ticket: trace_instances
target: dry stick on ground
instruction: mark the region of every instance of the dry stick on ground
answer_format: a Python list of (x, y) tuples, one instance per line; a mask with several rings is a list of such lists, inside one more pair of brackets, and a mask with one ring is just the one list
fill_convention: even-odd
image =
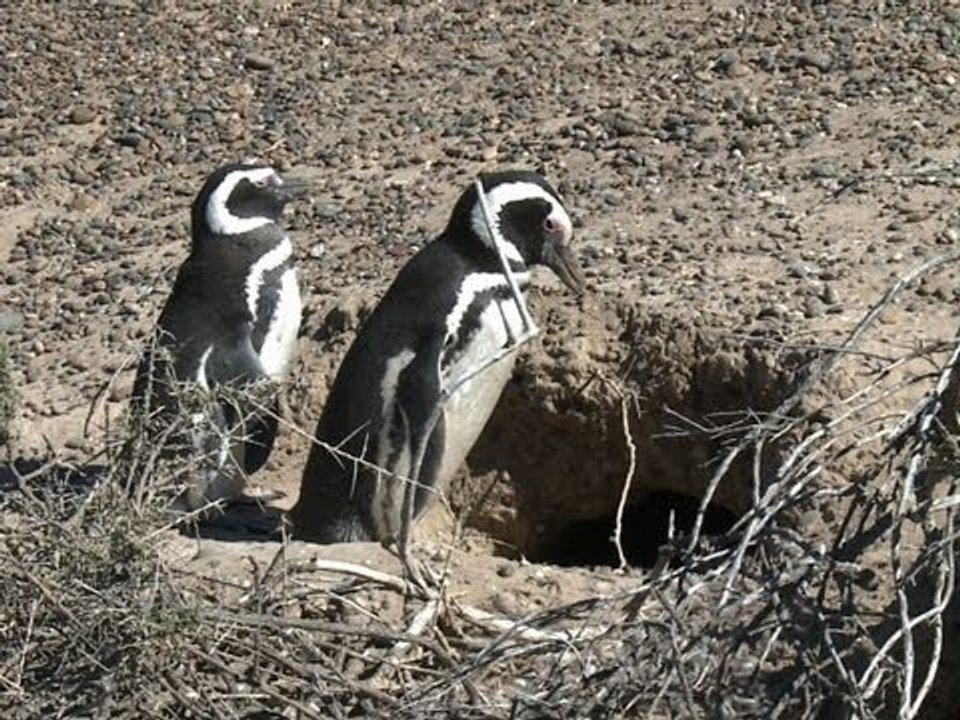
[(349, 637), (353, 636), (361, 637), (394, 643), (405, 642), (421, 646), (440, 656), (446, 652), (434, 641), (418, 635), (397, 632), (387, 628), (379, 629), (342, 623), (304, 618), (291, 618), (247, 612), (232, 612), (228, 610), (217, 609), (202, 611), (200, 617), (209, 620), (226, 623), (234, 623), (251, 627), (267, 627), (308, 630)]
[(349, 574), (378, 583), (400, 593), (408, 592), (408, 585), (402, 578), (356, 564), (342, 561), (315, 558), (310, 563), (311, 569), (336, 573)]
[[(302, 703), (286, 697), (268, 686), (262, 679), (258, 684), (259, 689), (275, 701), (295, 709), (300, 715), (315, 720), (325, 720), (325, 717)], [(188, 647), (189, 651), (197, 658), (206, 662), (218, 669), (221, 673), (243, 679), (243, 675), (219, 659), (196, 647)]]
[[(948, 539), (944, 546), (944, 557), (938, 568), (937, 584), (933, 603), (931, 610), (935, 612), (932, 621), (934, 636), (934, 643), (926, 677), (917, 693), (913, 705), (909, 707), (909, 716), (914, 718), (918, 715), (923, 702), (932, 688), (940, 664), (944, 638), (943, 614), (947, 606), (952, 599), (956, 582), (956, 569), (954, 539), (956, 512), (955, 507), (949, 507), (947, 513), (945, 532)], [(958, 485), (957, 478), (952, 479), (949, 495), (955, 495)], [(955, 443), (952, 451), (958, 456)]]
[[(82, 434), (84, 438), (90, 438), (90, 426), (93, 418), (99, 409), (104, 406), (104, 400), (115, 385), (120, 376), (125, 372), (130, 369), (133, 364), (133, 358), (128, 356), (119, 365), (108, 380), (103, 383), (90, 402), (88, 410), (84, 420)], [(109, 428), (104, 428), (105, 433), (109, 433)]]
[[(433, 598), (420, 610), (406, 633), (390, 636), (397, 639), (386, 661), (395, 666), (398, 661), (411, 645), (425, 643), (415, 643), (411, 639), (422, 635), (433, 621), (437, 610), (438, 598)], [(311, 569), (322, 568), (326, 570), (336, 570), (358, 575), (384, 583), (391, 589), (406, 594), (408, 590), (407, 585), (399, 578), (346, 563), (337, 563), (333, 561), (319, 561), (309, 564)], [(278, 618), (281, 627), (290, 626), (313, 630), (321, 629), (333, 632), (348, 631), (348, 626), (307, 620), (283, 622), (284, 618)], [(259, 629), (272, 626), (269, 620), (272, 616), (265, 615), (260, 608), (255, 614), (247, 613), (233, 618)], [(455, 667), (455, 663), (441, 646), (432, 642), (427, 644), (429, 648), (442, 664), (450, 668)], [(479, 695), (468, 681), (464, 681), (464, 687), (474, 703), (478, 702)], [(376, 633), (370, 637), (383, 637), (382, 633)]]
[[(893, 472), (898, 494), (890, 499), (894, 506), (889, 514), (890, 532), (890, 563), (894, 572), (898, 628), (873, 655), (867, 667), (856, 684), (858, 703), (873, 696), (880, 686), (882, 664), (887, 661), (898, 644), (902, 645), (902, 659), (898, 664), (902, 674), (900, 703), (898, 716), (904, 720), (916, 717), (933, 681), (939, 661), (942, 644), (942, 614), (950, 598), (954, 584), (953, 540), (954, 508), (950, 506), (942, 531), (930, 522), (936, 507), (934, 502), (928, 503), (924, 525), (928, 539), (946, 535), (949, 540), (939, 545), (933, 542), (924, 543), (912, 571), (907, 573), (902, 564), (906, 557), (902, 534), (903, 526), (916, 511), (915, 491), (927, 466), (935, 438), (931, 431), (943, 411), (953, 409), (944, 407), (944, 397), (957, 380), (956, 373), (960, 350), (960, 340), (954, 339), (954, 350), (932, 393), (920, 401), (904, 418), (888, 437), (885, 448), (894, 450), (909, 440), (913, 444), (904, 473)], [(911, 576), (932, 564), (937, 566), (936, 586), (931, 607), (914, 615), (906, 590)], [(914, 678), (917, 660), (913, 643), (914, 630), (924, 624), (930, 624), (933, 636), (933, 648), (924, 679), (914, 696)], [(946, 435), (947, 444), (951, 446), (954, 458), (960, 457), (954, 440)], [(956, 493), (957, 480), (954, 476), (948, 490), (948, 498)]]
[[(829, 438), (821, 431), (805, 438), (778, 470), (778, 475), (781, 479), (780, 486), (785, 491), (783, 500), (789, 500), (791, 495), (796, 495), (802, 484), (798, 485), (797, 481), (812, 477), (817, 471), (817, 465), (811, 467), (809, 457), (804, 448), (820, 452), (821, 443), (825, 447), (834, 442), (833, 438)], [(940, 563), (940, 577), (934, 605), (931, 610), (920, 616), (912, 618), (906, 628), (900, 631), (900, 636), (922, 622), (929, 620), (936, 625), (941, 622), (939, 616), (943, 609), (942, 598), (950, 597), (948, 588), (952, 587), (952, 567), (950, 559)], [(905, 707), (903, 714), (906, 717), (913, 717), (919, 708), (923, 698), (931, 683), (934, 670), (931, 666), (918, 694), (909, 705)], [(783, 510), (783, 503), (780, 502), (771, 507), (770, 511), (757, 516), (755, 508), (752, 522), (765, 525), (773, 514), (777, 514)], [(733, 581), (738, 572), (738, 565), (742, 557), (743, 544), (731, 569), (725, 589), (725, 595), (731, 591)], [(921, 453), (914, 453), (910, 463), (912, 469), (909, 475), (918, 475), (919, 461), (925, 456)], [(769, 488), (759, 504), (769, 507), (774, 497), (770, 492), (775, 490), (780, 494), (776, 484)], [(844, 668), (841, 655), (847, 655), (846, 650), (842, 653), (838, 651), (834, 655), (834, 660), (839, 663), (841, 671), (849, 678), (849, 674)], [(915, 277), (934, 266), (942, 264), (943, 260), (941, 259), (929, 264), (913, 275)], [(939, 648), (942, 641), (935, 635), (934, 662), (939, 655)], [(939, 384), (939, 388), (935, 395), (941, 395), (943, 386), (947, 383), (944, 376)], [(783, 433), (783, 428), (771, 427), (769, 431)], [(923, 438), (929, 428), (929, 422), (927, 428), (921, 430), (918, 435)], [(765, 436), (761, 432), (757, 439), (757, 443), (762, 442)], [(892, 643), (880, 654), (886, 654), (894, 644)], [(893, 294), (889, 292), (884, 301), (889, 301)], [(873, 434), (873, 440), (880, 439), (881, 435)], [(900, 522), (904, 521), (903, 512), (899, 513)], [(886, 452), (890, 452), (892, 445), (888, 443)], [(944, 507), (952, 507), (952, 504), (940, 503)], [(769, 654), (769, 647), (764, 652), (764, 658)], [(913, 427), (917, 427), (917, 423), (908, 423)], [(877, 308), (870, 314), (875, 317)], [(753, 533), (748, 531), (746, 534), (749, 538)], [(948, 527), (952, 527), (952, 521), (948, 521)], [(939, 635), (940, 630), (935, 628), (935, 633)], [(948, 550), (952, 554), (952, 544)], [(907, 662), (913, 662), (908, 656)], [(905, 382), (901, 387), (908, 387)], [(908, 696), (904, 702), (910, 701)], [(897, 554), (903, 554), (901, 549)], [(871, 666), (871, 670), (878, 665)], [(902, 287), (903, 282), (897, 286)], [(857, 340), (855, 335), (852, 340)], [(855, 408), (853, 412), (858, 412)]]

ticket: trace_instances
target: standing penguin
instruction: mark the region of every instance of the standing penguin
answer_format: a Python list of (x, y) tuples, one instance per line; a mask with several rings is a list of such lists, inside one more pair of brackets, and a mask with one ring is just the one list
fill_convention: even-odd
[[(474, 185), (460, 195), (444, 233), (417, 253), (404, 267), (361, 328), (340, 367), (317, 428), (316, 439), (339, 450), (334, 453), (315, 443), (303, 475), (299, 500), (292, 511), (295, 537), (318, 542), (397, 539), (401, 531), (405, 480), (414, 474), (418, 455), (423, 457), (412, 511), (419, 517), (433, 492), (441, 492), (464, 461), (491, 414), (513, 369), (515, 350), (461, 384), (463, 378), (513, 342), (525, 330), (486, 222)], [(481, 179), (491, 219), (502, 235), (501, 248), (521, 289), (530, 282), (530, 265), (545, 264), (571, 289), (581, 291), (584, 277), (570, 247), (573, 225), (555, 190), (540, 176), (532, 172), (508, 171), (484, 175)], [(445, 392), (450, 396), (437, 416)]]
[(221, 168), (208, 177), (192, 206), (192, 241), (190, 254), (180, 268), (172, 292), (161, 312), (154, 341), (141, 358), (133, 391), (133, 415), (144, 423), (150, 442), (163, 444), (168, 453), (186, 454), (194, 462), (188, 487), (175, 502), (179, 510), (195, 510), (214, 500), (239, 497), (247, 474), (255, 472), (266, 462), (277, 432), (277, 412), (260, 412), (249, 400), (256, 389), (269, 389), (267, 402), (275, 404), (275, 383), (282, 379), (295, 350), (302, 311), (291, 242), (277, 223), (286, 203), (303, 192), (305, 184), (283, 179), (269, 166), (235, 163)]

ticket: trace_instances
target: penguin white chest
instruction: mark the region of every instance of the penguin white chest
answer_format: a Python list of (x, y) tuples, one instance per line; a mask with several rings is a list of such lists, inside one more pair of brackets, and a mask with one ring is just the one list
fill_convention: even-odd
[[(445, 427), (444, 448), (436, 485), (443, 487), (463, 463), (489, 419), (512, 372), (518, 350), (514, 350), (466, 381), (456, 389), (447, 401), (444, 412)], [(477, 327), (473, 329), (465, 346), (450, 365), (442, 369), (441, 375), (444, 386), (448, 387), (487, 362), (522, 333), (523, 324), (515, 302), (511, 299), (491, 300), (480, 315)]]
[(281, 275), (279, 293), (259, 354), (260, 361), (267, 375), (275, 380), (280, 378), (286, 370), (294, 353), (302, 315), (302, 303), (296, 276), (296, 270), (290, 267)]
[(293, 355), (302, 315), (302, 304), (297, 281), (295, 268), (287, 267), (279, 276), (277, 292), (275, 303), (263, 302), (264, 286), (270, 273), (288, 262), (294, 252), (289, 239), (285, 238), (250, 267), (246, 282), (246, 298), (250, 313), (256, 321), (264, 313), (269, 313), (267, 328), (258, 355), (265, 373), (274, 380), (281, 379)]

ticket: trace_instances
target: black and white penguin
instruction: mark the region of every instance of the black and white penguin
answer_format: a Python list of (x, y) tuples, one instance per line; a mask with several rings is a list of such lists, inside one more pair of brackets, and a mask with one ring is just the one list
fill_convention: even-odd
[(267, 388), (256, 396), (275, 407), (275, 385), (281, 380), (294, 354), (302, 311), (291, 242), (277, 222), (286, 203), (306, 190), (304, 183), (283, 179), (269, 165), (231, 164), (209, 175), (192, 206), (191, 252), (179, 270), (172, 292), (160, 315), (154, 340), (141, 359), (133, 391), (133, 415), (145, 423), (149, 437), (190, 460), (193, 468), (187, 488), (176, 501), (177, 509), (194, 510), (216, 500), (240, 496), (247, 475), (261, 468), (271, 451), (277, 430), (277, 413), (258, 412), (243, 400), (244, 394)]
[[(344, 453), (334, 453), (314, 444), (302, 480), (299, 500), (291, 512), (295, 537), (316, 542), (371, 540), (387, 541), (400, 537), (405, 479), (412, 477), (418, 452), (426, 441), (413, 512), (418, 517), (432, 494), (443, 490), (465, 459), (490, 416), (513, 370), (515, 349), (457, 388), (458, 381), (519, 338), (524, 328), (473, 185), (461, 195), (441, 236), (429, 243), (403, 267), (377, 307), (364, 322), (339, 369), (316, 431), (316, 438)], [(541, 264), (551, 268), (569, 288), (580, 292), (584, 283), (579, 264), (570, 247), (573, 225), (556, 191), (540, 175), (520, 170), (487, 174), (481, 178), (488, 209), (502, 236), (501, 248), (521, 289), (530, 283), (530, 266)], [(425, 437), (445, 390), (450, 393), (429, 438)]]

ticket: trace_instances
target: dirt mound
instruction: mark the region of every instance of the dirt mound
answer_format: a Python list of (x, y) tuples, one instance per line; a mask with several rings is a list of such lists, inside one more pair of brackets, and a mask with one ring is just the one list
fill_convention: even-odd
[[(714, 331), (676, 315), (646, 315), (643, 310), (600, 299), (586, 309), (542, 302), (538, 308), (550, 323), (541, 346), (523, 358), (494, 415), (468, 462), (471, 474), (491, 477), (492, 484), (465, 482), (453, 497), (454, 508), (470, 506), (481, 492), (489, 492), (494, 499), (473, 510), (473, 523), (490, 533), (497, 542), (527, 557), (569, 565), (570, 535), (592, 535), (596, 563), (613, 558), (612, 521), (630, 474), (630, 490), (625, 500), (631, 527), (657, 527), (659, 532), (636, 534), (629, 552), (650, 562), (666, 537), (667, 517), (672, 509), (686, 517), (704, 495), (713, 460), (719, 456), (725, 441), (781, 402), (791, 391), (797, 369), (813, 352), (772, 353), (746, 341), (721, 340)], [(719, 528), (752, 505), (752, 467), (736, 465), (713, 498)], [(590, 564), (590, 551), (581, 547), (577, 554)]]

